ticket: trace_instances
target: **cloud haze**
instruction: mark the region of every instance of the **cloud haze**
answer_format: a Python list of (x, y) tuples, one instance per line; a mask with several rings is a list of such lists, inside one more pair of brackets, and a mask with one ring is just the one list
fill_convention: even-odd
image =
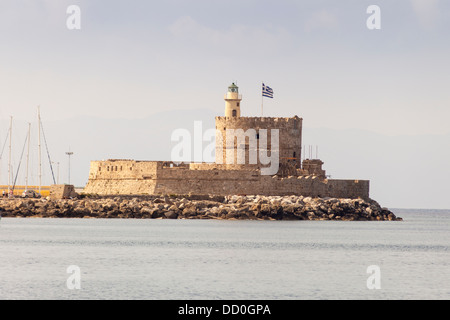
[(437, 25), (437, 23), (441, 16), (440, 11), (439, 5), (440, 1), (438, 0), (411, 0), (413, 9), (419, 20), (422, 26), (427, 28), (431, 28)]

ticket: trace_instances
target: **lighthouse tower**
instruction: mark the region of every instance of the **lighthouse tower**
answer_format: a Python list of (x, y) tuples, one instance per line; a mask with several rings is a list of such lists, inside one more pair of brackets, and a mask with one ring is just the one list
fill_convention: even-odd
[(225, 96), (225, 102), (226, 100), (225, 109), (225, 117), (240, 117), (240, 103), (242, 99), (242, 95), (239, 94), (239, 88), (234, 84), (236, 83), (232, 83), (228, 88), (228, 91)]

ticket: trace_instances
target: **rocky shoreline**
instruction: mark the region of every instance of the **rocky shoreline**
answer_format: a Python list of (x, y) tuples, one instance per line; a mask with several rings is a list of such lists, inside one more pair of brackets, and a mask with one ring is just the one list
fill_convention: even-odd
[(85, 196), (79, 199), (63, 199), (59, 200), (45, 199), (0, 199), (0, 210), (3, 217), (50, 218), (78, 218), (153, 219), (216, 219), (239, 220), (331, 220), (354, 221), (401, 221), (402, 218), (397, 217), (388, 208), (383, 208), (374, 200), (326, 198), (316, 198), (297, 196), (200, 196), (117, 196), (113, 197)]

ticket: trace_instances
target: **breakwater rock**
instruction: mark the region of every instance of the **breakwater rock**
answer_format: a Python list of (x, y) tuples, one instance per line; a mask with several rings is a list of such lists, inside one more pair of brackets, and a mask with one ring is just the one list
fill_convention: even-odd
[(374, 200), (326, 198), (316, 198), (297, 196), (238, 196), (147, 196), (133, 197), (129, 196), (105, 197), (87, 197), (80, 199), (64, 199), (60, 200), (42, 199), (0, 199), (0, 210), (3, 217), (75, 218), (115, 218), (148, 219), (231, 219), (254, 220), (332, 220), (355, 221), (399, 221), (403, 219), (397, 217), (388, 208), (383, 208)]

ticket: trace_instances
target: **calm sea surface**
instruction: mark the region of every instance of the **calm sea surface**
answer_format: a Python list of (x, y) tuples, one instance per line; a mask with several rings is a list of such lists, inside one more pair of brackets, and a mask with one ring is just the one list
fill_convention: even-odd
[[(0, 222), (0, 299), (250, 299), (450, 299), (450, 210), (418, 210), (394, 209), (395, 214), (404, 218), (404, 222), (275, 221), (175, 220), (106, 220), (84, 219), (23, 219), (3, 218)], [(80, 268), (80, 289), (69, 290), (66, 283), (71, 274), (66, 269), (73, 264)], [(373, 265), (380, 267), (380, 289), (369, 290), (367, 268)]]

